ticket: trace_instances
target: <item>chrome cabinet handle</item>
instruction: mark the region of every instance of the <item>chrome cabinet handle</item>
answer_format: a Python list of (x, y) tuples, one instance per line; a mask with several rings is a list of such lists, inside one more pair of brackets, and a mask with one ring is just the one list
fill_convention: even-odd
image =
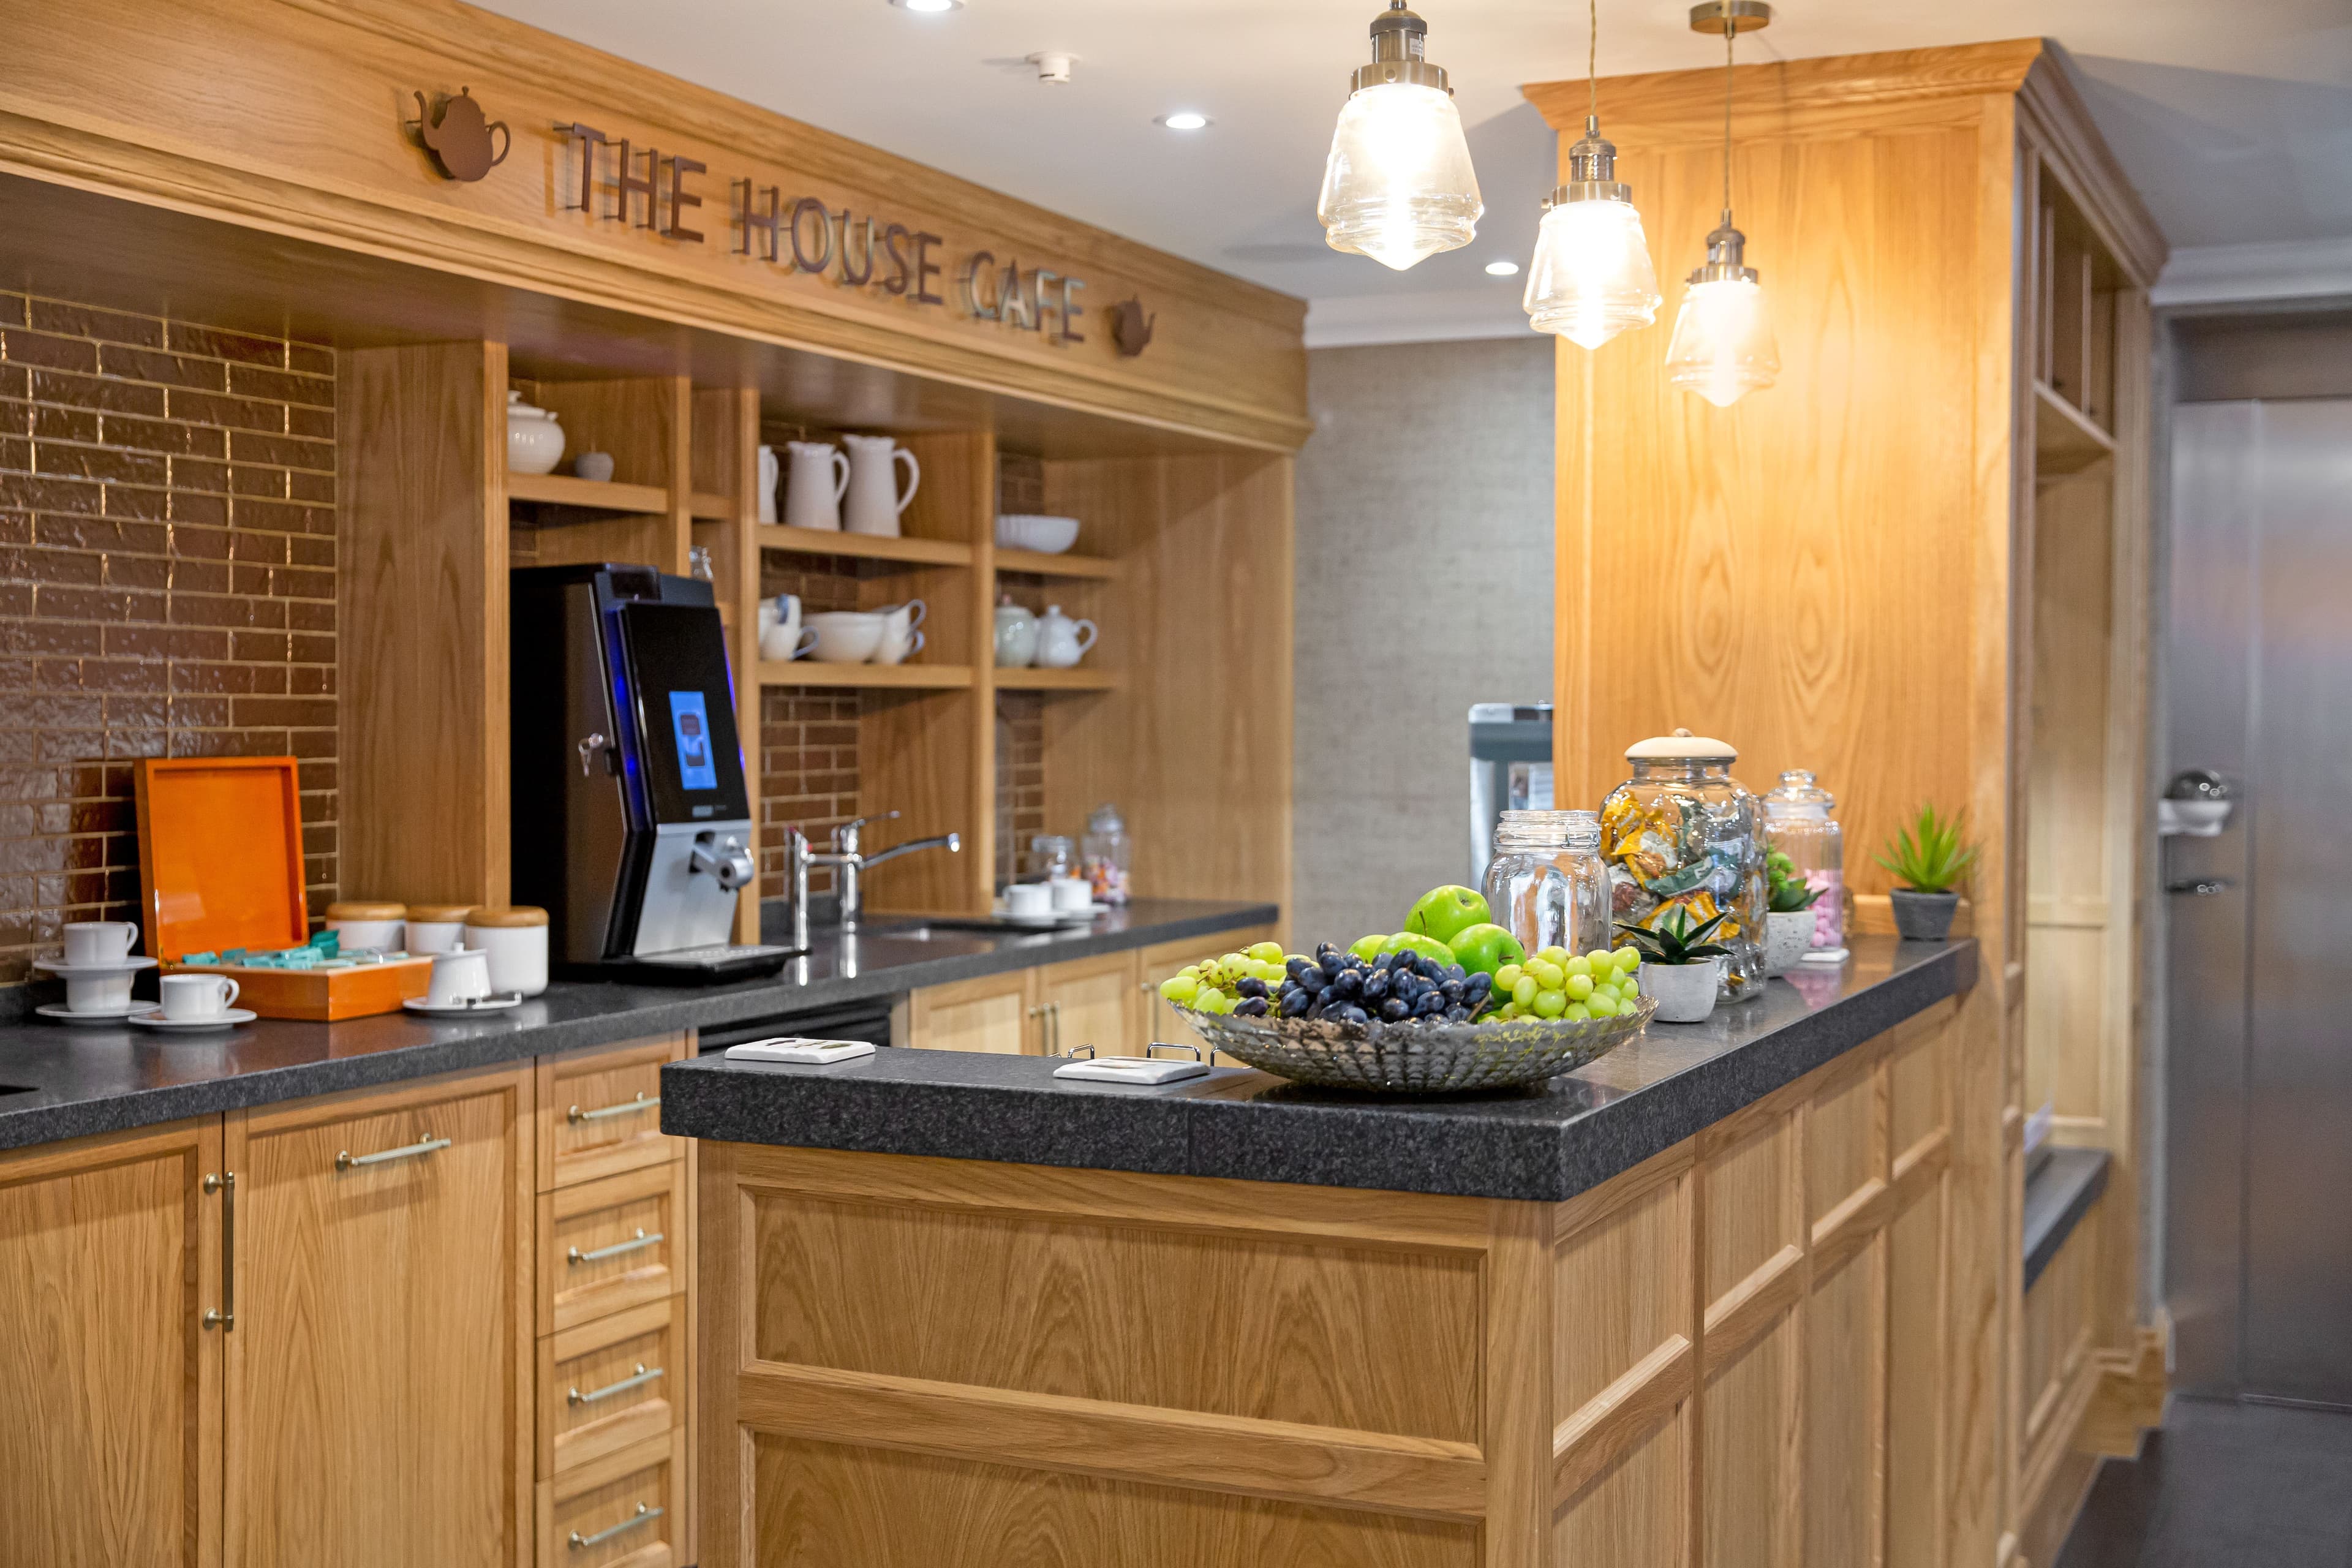
[(235, 1331), (235, 1173), (228, 1172), (217, 1175), (207, 1173), (200, 1184), (205, 1193), (221, 1192), (223, 1195), (222, 1227), (223, 1241), (221, 1308), (205, 1312), (201, 1321), (203, 1328), (219, 1327), (225, 1332)]
[(355, 1156), (345, 1151), (339, 1152), (334, 1162), (338, 1172), (392, 1162), (421, 1157), (452, 1146), (452, 1139), (428, 1137), (419, 1142), (370, 1154)]
[(572, 1124), (595, 1121), (619, 1117), (628, 1116), (658, 1110), (661, 1103), (659, 1096), (649, 1097), (640, 1090), (632, 1100), (591, 1110), (584, 1110), (576, 1104), (570, 1107), (566, 1119)]
[(625, 1532), (658, 1519), (666, 1512), (665, 1509), (639, 1503), (634, 1515), (613, 1526), (587, 1537), (575, 1531), (570, 1533), (569, 1549), (579, 1551), (599, 1545)]
[(1050, 1057), (1061, 1055), (1059, 1015), (1061, 1007), (1057, 1000), (1045, 1005), (1051, 1040), (1047, 1053)]
[(665, 1369), (658, 1367), (648, 1369), (641, 1363), (637, 1363), (633, 1374), (598, 1389), (583, 1394), (574, 1385), (568, 1390), (567, 1403), (574, 1406), (595, 1403), (662, 1378), (665, 1374)]
[(649, 1235), (640, 1227), (632, 1239), (584, 1252), (575, 1247), (568, 1249), (567, 1264), (574, 1266), (604, 1260), (658, 1245), (666, 1238), (663, 1232), (656, 1232)]

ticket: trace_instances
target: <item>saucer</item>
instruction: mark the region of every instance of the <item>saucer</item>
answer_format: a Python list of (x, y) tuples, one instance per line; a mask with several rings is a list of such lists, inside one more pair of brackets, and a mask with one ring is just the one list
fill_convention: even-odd
[(151, 1013), (133, 1016), (130, 1021), (142, 1026), (177, 1032), (194, 1032), (228, 1027), (254, 1021), (258, 1016), (251, 1010), (231, 1007), (214, 1016), (197, 1019), (173, 1020), (165, 1017), (159, 1008)]
[(1093, 905), (1083, 910), (1062, 910), (1035, 915), (1013, 914), (1005, 903), (1000, 900), (992, 906), (992, 918), (1014, 925), (1046, 930), (1066, 926), (1073, 927), (1091, 923), (1097, 914), (1108, 910), (1108, 906)]
[(160, 1013), (160, 1003), (135, 1000), (121, 1008), (100, 1011), (74, 1011), (63, 1003), (43, 1005), (34, 1009), (37, 1015), (62, 1022), (82, 1026), (115, 1025), (129, 1021), (139, 1021), (148, 1013)]
[(136, 972), (155, 966), (157, 961), (150, 957), (132, 955), (120, 961), (107, 963), (77, 965), (68, 963), (60, 958), (34, 959), (32, 966), (64, 979), (104, 977)]
[(405, 999), (402, 1005), (408, 1011), (429, 1016), (453, 1016), (509, 1009), (520, 1005), (523, 999), (519, 992), (454, 1003), (434, 1003), (423, 997)]

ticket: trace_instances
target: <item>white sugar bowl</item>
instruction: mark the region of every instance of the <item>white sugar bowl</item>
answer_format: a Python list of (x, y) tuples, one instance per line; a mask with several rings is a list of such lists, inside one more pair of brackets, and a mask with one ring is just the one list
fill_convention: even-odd
[(562, 458), (567, 439), (555, 413), (524, 403), (520, 392), (509, 391), (507, 410), (508, 466), (510, 472), (530, 475), (543, 475), (551, 473)]

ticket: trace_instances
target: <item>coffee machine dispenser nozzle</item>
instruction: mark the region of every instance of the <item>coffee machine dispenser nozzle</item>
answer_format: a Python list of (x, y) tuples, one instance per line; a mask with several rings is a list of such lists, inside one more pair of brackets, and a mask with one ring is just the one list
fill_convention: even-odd
[(754, 863), (740, 839), (731, 836), (720, 841), (713, 832), (699, 834), (688, 859), (689, 871), (712, 875), (723, 891), (732, 893), (751, 883), (757, 874)]

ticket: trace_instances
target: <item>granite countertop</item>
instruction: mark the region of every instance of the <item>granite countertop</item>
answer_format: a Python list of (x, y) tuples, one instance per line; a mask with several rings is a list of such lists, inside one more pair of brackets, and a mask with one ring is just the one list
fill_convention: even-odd
[(1608, 1180), (1976, 982), (1978, 950), (1973, 940), (1921, 943), (1857, 938), (1847, 963), (1769, 981), (1760, 999), (1724, 1006), (1699, 1026), (1658, 1025), (1587, 1068), (1533, 1089), (1450, 1099), (1379, 1097), (1298, 1086), (1249, 1068), (1218, 1068), (1206, 1077), (1155, 1088), (1055, 1079), (1049, 1058), (898, 1049), (824, 1068), (730, 1062), (717, 1053), (664, 1068), (662, 1125), (667, 1132), (720, 1141), (1542, 1201), (1561, 1201)]
[(2022, 1207), (2021, 1232), (2024, 1289), (2032, 1289), (2105, 1187), (2113, 1157), (2106, 1151), (2083, 1148), (2062, 1148), (2050, 1151), (2049, 1157), (2026, 1181)]
[[(214, 1035), (169, 1037), (132, 1026), (68, 1026), (32, 1016), (0, 1026), (0, 1149), (20, 1147), (635, 1039), (683, 1028), (710, 1029), (900, 995), (914, 989), (1274, 922), (1279, 911), (1271, 904), (1147, 900), (1099, 918), (1087, 929), (1036, 933), (932, 928), (929, 939), (891, 933), (919, 922), (874, 916), (859, 936), (819, 930), (811, 953), (790, 961), (779, 977), (707, 987), (656, 987), (559, 982), (512, 1011), (446, 1020), (397, 1013), (329, 1024), (266, 1019)], [(34, 1003), (62, 999), (62, 985), (46, 983), (25, 988)]]

